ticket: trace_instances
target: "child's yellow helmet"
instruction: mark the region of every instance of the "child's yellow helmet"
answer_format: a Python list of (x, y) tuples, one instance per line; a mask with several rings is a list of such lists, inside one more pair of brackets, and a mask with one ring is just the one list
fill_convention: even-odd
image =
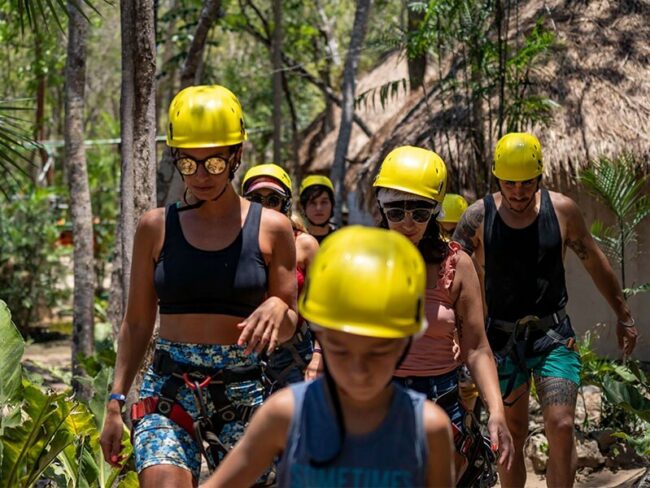
[(427, 328), (427, 323), (424, 313), (424, 300), (426, 277), (425, 264), (419, 251), (406, 237), (394, 231), (358, 226), (352, 226), (337, 231), (326, 239), (309, 268), (304, 289), (299, 299), (299, 311), (305, 319), (324, 328), (365, 336), (383, 338), (405, 338), (418, 334)]

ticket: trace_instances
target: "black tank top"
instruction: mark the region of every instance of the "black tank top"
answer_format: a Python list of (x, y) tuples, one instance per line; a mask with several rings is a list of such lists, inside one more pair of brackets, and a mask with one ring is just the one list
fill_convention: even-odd
[(548, 191), (541, 188), (541, 200), (539, 214), (533, 223), (522, 229), (514, 229), (506, 225), (498, 214), (493, 196), (489, 195), (484, 198), (485, 213), (484, 230), (485, 272), (485, 286), (488, 316), (493, 319), (515, 321), (528, 315), (547, 316), (561, 309), (566, 305), (568, 298), (565, 282), (565, 272), (563, 264), (562, 239), (559, 224)]
[(191, 245), (185, 238), (180, 225), (178, 203), (167, 206), (164, 243), (159, 259), (155, 264), (154, 283), (158, 297), (161, 314), (190, 314), (194, 313), (221, 314), (239, 317), (247, 317), (264, 301), (267, 291), (268, 269), (259, 246), (259, 234), (262, 206), (256, 203), (251, 203), (243, 227), (233, 242), (223, 249), (215, 251), (201, 250)]

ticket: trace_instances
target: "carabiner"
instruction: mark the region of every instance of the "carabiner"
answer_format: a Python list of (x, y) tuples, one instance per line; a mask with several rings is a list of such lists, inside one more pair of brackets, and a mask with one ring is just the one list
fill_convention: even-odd
[(184, 373), (181, 375), (189, 389), (195, 390), (198, 388), (203, 388), (209, 384), (211, 382), (212, 378), (211, 376), (206, 376), (204, 380), (203, 381), (199, 383), (197, 382), (193, 382), (193, 381), (189, 379), (188, 373)]

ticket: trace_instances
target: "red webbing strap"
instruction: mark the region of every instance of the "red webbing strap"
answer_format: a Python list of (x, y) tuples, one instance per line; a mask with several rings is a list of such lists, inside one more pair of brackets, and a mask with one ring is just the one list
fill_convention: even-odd
[(185, 410), (182, 406), (175, 402), (172, 404), (171, 409), (168, 413), (164, 413), (158, 410), (159, 397), (155, 396), (153, 397), (147, 397), (138, 402), (133, 404), (131, 408), (131, 418), (133, 425), (135, 423), (147, 415), (154, 413), (158, 413), (166, 416), (188, 432), (193, 439), (195, 439), (195, 434), (193, 426), (193, 419)]

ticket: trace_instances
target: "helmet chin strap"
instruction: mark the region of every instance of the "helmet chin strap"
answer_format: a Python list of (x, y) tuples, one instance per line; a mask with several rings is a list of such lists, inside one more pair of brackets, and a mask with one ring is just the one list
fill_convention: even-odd
[(329, 220), (331, 219), (326, 220), (323, 224), (318, 224), (313, 221), (308, 217), (305, 214), (305, 217), (309, 223), (313, 226), (323, 228), (327, 228), (329, 224)]
[(536, 201), (536, 195), (539, 190), (539, 181), (537, 187), (535, 191), (524, 208), (520, 210), (518, 210), (512, 207), (507, 197), (503, 193), (503, 192), (499, 186), (499, 190), (501, 194), (503, 199), (506, 203), (509, 210), (515, 213), (521, 214), (526, 212), (530, 207), (532, 203)]
[(521, 214), (527, 211), (531, 205), (535, 200), (535, 194), (534, 194), (524, 208), (520, 210), (518, 210), (511, 206), (510, 202), (509, 201), (502, 193), (503, 198), (506, 202), (509, 210), (515, 213)]
[[(187, 188), (183, 195), (183, 201), (186, 205), (183, 210), (187, 210), (200, 207), (204, 204), (206, 200), (197, 199), (197, 203), (191, 204), (187, 201)], [(230, 179), (221, 191), (215, 198), (209, 200), (213, 202), (219, 200), (225, 192), (230, 184)]]

